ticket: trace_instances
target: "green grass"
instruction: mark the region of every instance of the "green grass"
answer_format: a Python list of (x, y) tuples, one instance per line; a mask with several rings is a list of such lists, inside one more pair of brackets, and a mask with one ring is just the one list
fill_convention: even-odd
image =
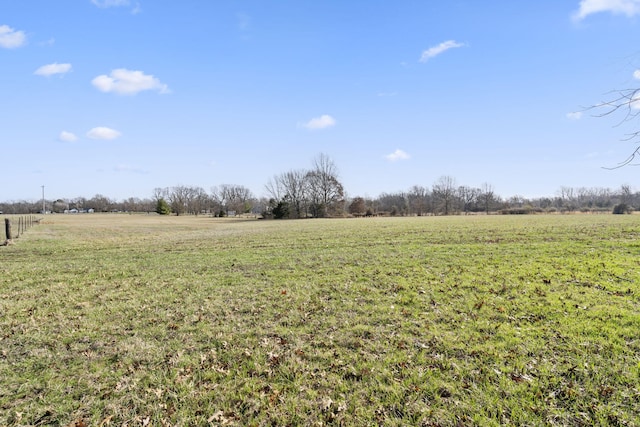
[(135, 215), (50, 216), (0, 252), (0, 425), (103, 425), (439, 425), (640, 425), (640, 216), (603, 216), (441, 217), (295, 221), (247, 221)]

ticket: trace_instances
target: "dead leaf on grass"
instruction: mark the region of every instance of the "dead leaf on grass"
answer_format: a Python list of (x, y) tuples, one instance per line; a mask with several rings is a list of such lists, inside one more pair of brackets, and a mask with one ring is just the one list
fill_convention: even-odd
[(510, 376), (513, 381), (518, 382), (530, 382), (534, 379), (532, 377), (526, 374), (511, 373)]
[(207, 419), (207, 422), (210, 424), (217, 423), (221, 425), (227, 425), (232, 423), (233, 419), (230, 417), (226, 416), (224, 412), (220, 410), (217, 410), (212, 416)]
[(273, 352), (269, 352), (268, 355), (268, 361), (270, 366), (275, 366), (279, 365), (281, 360), (280, 355), (277, 355), (279, 354)]
[(102, 427), (110, 425), (111, 421), (113, 417), (113, 415), (111, 415), (102, 420), (102, 421), (99, 425), (99, 427)]
[(327, 412), (325, 411), (329, 411), (334, 402), (333, 401), (330, 397), (326, 397), (328, 398), (323, 398), (320, 403), (320, 407), (322, 411)]

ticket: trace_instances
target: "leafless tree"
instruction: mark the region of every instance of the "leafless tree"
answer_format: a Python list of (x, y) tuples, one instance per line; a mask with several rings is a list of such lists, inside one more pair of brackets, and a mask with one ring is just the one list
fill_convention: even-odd
[(632, 198), (632, 192), (631, 187), (627, 184), (623, 184), (620, 188), (620, 203), (627, 204), (629, 204)]
[(100, 194), (96, 194), (93, 198), (87, 201), (88, 207), (93, 208), (97, 212), (107, 212), (112, 209), (113, 201), (109, 198), (105, 196)]
[(307, 172), (303, 170), (291, 170), (280, 175), (281, 184), (285, 194), (285, 198), (290, 203), (293, 208), (293, 212), (290, 213), (296, 218), (307, 217), (308, 199), (308, 188), (306, 178)]
[(212, 197), (220, 208), (227, 216), (232, 212), (239, 214), (245, 213), (251, 210), (252, 206), (251, 202), (254, 198), (253, 194), (248, 188), (241, 185), (229, 184), (224, 184), (212, 188)]
[(192, 187), (191, 189), (190, 196), (188, 202), (188, 211), (193, 214), (197, 215), (208, 210), (210, 200), (209, 196), (206, 192), (202, 187)]
[(429, 200), (429, 192), (427, 188), (417, 185), (413, 185), (409, 190), (407, 194), (408, 203), (411, 213), (420, 216), (424, 215), (428, 210)]
[(192, 194), (192, 189), (189, 187), (181, 185), (172, 187), (168, 191), (168, 201), (171, 207), (171, 211), (177, 215), (182, 215), (188, 212), (189, 204)]
[(494, 203), (496, 202), (496, 198), (494, 189), (492, 185), (488, 183), (483, 183), (481, 187), (480, 192), (478, 198), (481, 205), (486, 214), (488, 214), (492, 208)]
[(453, 204), (456, 193), (456, 182), (454, 178), (450, 176), (442, 176), (433, 186), (432, 191), (434, 197), (439, 204), (439, 206), (444, 215), (449, 215), (452, 211)]
[(168, 188), (164, 188), (156, 187), (153, 191), (153, 200), (156, 202), (161, 199), (169, 197), (168, 196)]
[(307, 173), (306, 178), (311, 205), (312, 215), (315, 217), (323, 217), (332, 214), (334, 214), (343, 209), (344, 205), (344, 189), (339, 180), (339, 176), (337, 168), (334, 162), (326, 154), (320, 154), (313, 160), (313, 169)]
[(405, 192), (398, 192), (394, 193), (383, 193), (379, 195), (376, 204), (376, 213), (387, 214), (393, 216), (405, 216), (408, 212), (408, 202), (409, 198)]
[(363, 197), (355, 197), (351, 202), (349, 206), (349, 212), (350, 214), (360, 216), (365, 214), (367, 210), (366, 203)]
[(512, 195), (507, 201), (508, 205), (512, 208), (522, 208), (527, 202), (527, 201), (523, 196), (519, 195)]
[(465, 214), (475, 209), (477, 203), (482, 190), (481, 189), (462, 185), (457, 190), (457, 195), (462, 209)]
[(252, 192), (246, 187), (240, 185), (232, 186), (229, 201), (229, 205), (237, 214), (246, 213), (250, 211), (252, 206), (251, 202), (254, 198)]
[(308, 201), (308, 187), (307, 178), (308, 172), (304, 170), (291, 170), (275, 176), (270, 180), (265, 187), (266, 190), (272, 198), (275, 204), (286, 204), (290, 206), (289, 213), (289, 217), (294, 218), (307, 217)]
[(270, 198), (275, 201), (279, 201), (283, 199), (285, 195), (285, 190), (282, 184), (281, 176), (275, 176), (270, 179), (265, 186), (265, 189)]
[(565, 186), (562, 186), (557, 192), (559, 199), (558, 207), (570, 211), (575, 211), (578, 205), (576, 198), (576, 193), (574, 188)]

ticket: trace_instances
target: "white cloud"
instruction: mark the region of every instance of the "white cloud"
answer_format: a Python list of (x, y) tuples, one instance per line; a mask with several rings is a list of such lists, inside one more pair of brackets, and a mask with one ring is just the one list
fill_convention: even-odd
[(630, 103), (631, 108), (635, 109), (636, 110), (640, 110), (640, 91), (636, 91), (636, 92), (633, 97), (633, 98)]
[(127, 6), (130, 4), (129, 0), (91, 0), (92, 3), (98, 7), (103, 8), (115, 7), (122, 6)]
[(36, 75), (46, 76), (50, 76), (56, 74), (64, 74), (71, 71), (72, 66), (68, 63), (60, 64), (54, 63), (39, 67), (34, 73)]
[(110, 140), (116, 139), (122, 135), (119, 131), (110, 128), (104, 127), (95, 127), (85, 134), (91, 139)]
[(103, 9), (107, 8), (116, 7), (124, 7), (132, 5), (131, 14), (136, 15), (142, 12), (141, 4), (137, 1), (133, 6), (131, 0), (90, 0), (96, 6)]
[(26, 42), (26, 34), (22, 31), (17, 31), (10, 27), (6, 25), (0, 25), (0, 47), (9, 49), (16, 48), (23, 46)]
[(155, 90), (162, 94), (169, 93), (168, 86), (152, 75), (147, 75), (140, 71), (136, 71), (124, 69), (116, 69), (111, 72), (109, 76), (105, 75), (98, 76), (92, 80), (92, 84), (99, 90), (103, 92), (114, 92), (123, 95), (134, 95), (141, 91), (150, 90)]
[(573, 19), (577, 21), (584, 19), (591, 14), (603, 12), (609, 12), (615, 14), (623, 14), (629, 17), (640, 14), (640, 0), (581, 0), (579, 4), (579, 8), (573, 15)]
[(436, 46), (431, 47), (427, 50), (423, 51), (419, 62), (426, 62), (430, 59), (441, 54), (446, 51), (453, 48), (457, 48), (465, 46), (465, 44), (457, 42), (453, 40), (450, 40), (443, 42)]
[(60, 141), (67, 142), (74, 142), (78, 140), (78, 137), (73, 133), (66, 131), (62, 131), (59, 136), (58, 138)]
[(328, 115), (323, 115), (316, 118), (312, 118), (311, 120), (304, 124), (302, 126), (310, 130), (319, 130), (324, 129), (335, 126), (337, 122), (332, 116)]
[(385, 158), (390, 161), (393, 162), (401, 160), (406, 160), (410, 159), (410, 156), (404, 151), (400, 149), (396, 149), (393, 153), (386, 155)]
[(570, 112), (566, 114), (566, 117), (571, 120), (579, 120), (582, 118), (583, 114), (584, 113), (577, 111), (579, 112)]
[(633, 74), (633, 77), (636, 79), (640, 80), (640, 69), (636, 70)]

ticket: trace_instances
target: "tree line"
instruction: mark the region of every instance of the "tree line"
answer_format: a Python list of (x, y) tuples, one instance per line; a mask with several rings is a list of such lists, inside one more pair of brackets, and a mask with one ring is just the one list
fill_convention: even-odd
[[(63, 213), (98, 212), (155, 212), (159, 214), (231, 216), (250, 214), (267, 218), (310, 218), (356, 216), (411, 216), (483, 213), (522, 214), (542, 212), (604, 212), (627, 213), (640, 208), (640, 192), (633, 192), (629, 185), (623, 185), (617, 189), (560, 187), (554, 196), (528, 199), (517, 194), (506, 199), (496, 194), (492, 185), (487, 183), (477, 187), (458, 185), (455, 178), (444, 175), (429, 186), (415, 185), (407, 190), (381, 194), (375, 198), (359, 196), (348, 197), (340, 180), (337, 166), (326, 154), (320, 154), (313, 161), (310, 169), (294, 169), (273, 176), (264, 187), (265, 196), (257, 197), (245, 185), (223, 184), (211, 187), (209, 193), (203, 187), (183, 185), (154, 189), (150, 198), (141, 199), (133, 197), (120, 201), (98, 194), (91, 198), (84, 198), (45, 200), (46, 212)], [(7, 214), (25, 214), (42, 212), (43, 202), (39, 201), (17, 201), (0, 203), (0, 212)]]

